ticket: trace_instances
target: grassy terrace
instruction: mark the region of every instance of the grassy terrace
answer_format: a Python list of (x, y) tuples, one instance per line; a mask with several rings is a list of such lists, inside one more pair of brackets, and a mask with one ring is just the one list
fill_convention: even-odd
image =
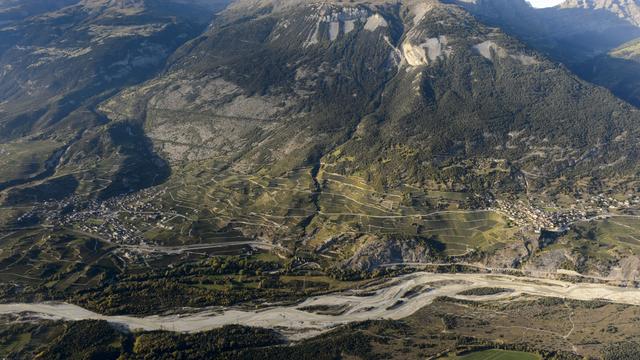
[(2, 168), (2, 172), (0, 172), (0, 183), (11, 180), (18, 179), (27, 178), (36, 174), (44, 170), (47, 159), (59, 148), (64, 144), (53, 141), (29, 141), (28, 143), (14, 142), (0, 145), (0, 168)]
[[(577, 223), (573, 226), (571, 230), (565, 238), (565, 242), (569, 240), (569, 244), (587, 256), (593, 261), (599, 261), (604, 263), (616, 260), (616, 258), (625, 257), (636, 254), (640, 251), (640, 218), (633, 216), (622, 215), (609, 218)], [(555, 247), (562, 246), (562, 244), (550, 246), (550, 249)], [(584, 271), (587, 269), (575, 269), (579, 271)]]
[(356, 176), (347, 177), (330, 172), (330, 167), (324, 165), (317, 175), (317, 189), (310, 168), (297, 169), (280, 177), (273, 177), (265, 173), (250, 175), (227, 174), (223, 175), (200, 174), (196, 175), (188, 171), (182, 175), (175, 175), (162, 198), (165, 207), (175, 209), (185, 216), (175, 217), (165, 224), (170, 228), (148, 228), (145, 234), (147, 238), (165, 243), (183, 243), (197, 239), (208, 242), (223, 241), (241, 236), (233, 231), (242, 229), (245, 234), (254, 234), (259, 237), (274, 238), (284, 243), (303, 232), (314, 234), (307, 244), (315, 248), (327, 239), (339, 234), (367, 233), (372, 234), (432, 237), (445, 245), (446, 255), (462, 255), (472, 248), (487, 250), (512, 240), (517, 229), (511, 227), (507, 219), (499, 213), (486, 211), (466, 211), (461, 209), (467, 195), (462, 193), (420, 190), (410, 187), (385, 192), (374, 188), (363, 179)]
[(636, 217), (619, 216), (597, 222), (596, 235), (600, 242), (609, 245), (618, 245), (631, 248), (635, 250), (640, 249), (640, 218)]

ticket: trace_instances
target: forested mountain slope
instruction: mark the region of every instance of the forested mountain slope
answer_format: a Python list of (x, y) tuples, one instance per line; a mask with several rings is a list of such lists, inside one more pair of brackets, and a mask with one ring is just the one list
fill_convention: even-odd
[[(94, 111), (97, 105), (124, 87), (141, 82), (155, 75), (164, 67), (166, 59), (182, 44), (201, 33), (215, 13), (225, 3), (218, 1), (185, 4), (180, 2), (162, 1), (111, 1), (85, 0), (66, 6), (50, 4), (45, 11), (43, 2), (37, 2), (39, 13), (14, 20), (0, 27), (0, 135), (3, 145), (5, 171), (0, 175), (0, 189), (28, 183), (37, 183), (56, 173), (58, 180), (67, 174), (55, 170), (60, 160), (72, 155), (64, 155), (71, 147), (92, 141), (102, 143), (102, 150), (97, 150), (94, 142), (90, 151), (102, 151), (114, 161), (106, 165), (110, 170), (99, 170), (84, 177), (95, 183), (97, 177), (111, 177), (105, 172), (118, 173), (114, 168), (126, 158), (141, 164), (148, 162), (149, 155), (134, 160), (136, 153), (119, 153), (117, 142), (134, 141), (142, 154), (146, 154), (144, 139), (129, 130), (130, 138), (111, 139), (109, 126), (102, 126), (108, 121)], [(73, 184), (77, 182), (73, 177), (66, 177), (66, 181), (51, 195), (58, 198), (74, 193)], [(91, 155), (83, 153), (76, 159), (84, 164), (74, 164), (81, 168), (99, 164), (90, 164)], [(21, 2), (17, 8), (29, 7), (31, 2)]]
[(567, 1), (558, 7), (542, 9), (534, 9), (523, 0), (510, 1), (494, 0), (460, 1), (451, 1), (459, 4), (469, 10), (488, 24), (500, 27), (508, 33), (517, 37), (532, 47), (565, 64), (578, 75), (587, 80), (612, 90), (615, 95), (637, 106), (640, 105), (640, 99), (636, 90), (639, 84), (637, 74), (639, 70), (637, 63), (626, 58), (618, 50), (640, 38), (640, 5), (637, 0), (587, 0)]
[[(488, 27), (459, 7), (434, 1), (354, 3), (312, 3), (296, 1), (239, 1), (221, 14), (206, 33), (175, 52), (165, 74), (137, 87), (129, 88), (99, 106), (100, 112), (113, 121), (141, 124), (158, 154), (168, 161), (174, 174), (166, 187), (181, 186), (179, 192), (166, 191), (162, 206), (181, 204), (193, 210), (193, 219), (181, 224), (204, 239), (208, 229), (239, 229), (243, 234), (288, 245), (319, 246), (331, 239), (357, 239), (364, 233), (378, 238), (390, 235), (421, 238), (434, 234), (428, 222), (417, 221), (412, 217), (444, 209), (487, 209), (498, 198), (516, 198), (528, 192), (572, 197), (601, 192), (612, 184), (590, 179), (615, 179), (621, 190), (634, 187), (638, 111), (599, 87), (590, 84), (496, 28)], [(455, 192), (465, 194), (459, 201), (431, 195), (435, 192)], [(478, 235), (483, 246), (497, 242)], [(166, 231), (155, 240), (170, 238)]]

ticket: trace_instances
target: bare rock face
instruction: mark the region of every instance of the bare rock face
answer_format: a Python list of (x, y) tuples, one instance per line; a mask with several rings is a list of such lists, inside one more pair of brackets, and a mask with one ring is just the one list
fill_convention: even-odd
[(610, 273), (608, 277), (613, 280), (620, 281), (637, 282), (640, 278), (640, 258), (637, 256), (628, 256), (620, 260), (617, 265), (612, 268)]
[(510, 268), (516, 268), (528, 257), (528, 251), (523, 242), (516, 241), (507, 245), (498, 251), (485, 257), (482, 261), (483, 265), (489, 268), (497, 268), (501, 269)]
[(385, 237), (368, 236), (364, 236), (358, 239), (359, 246), (353, 255), (343, 263), (344, 266), (357, 271), (368, 271), (388, 265), (419, 263), (427, 263), (437, 260), (437, 250), (438, 244), (431, 240), (411, 238), (405, 239)]
[(569, 252), (564, 249), (557, 249), (539, 253), (528, 261), (524, 269), (533, 273), (538, 272), (553, 273), (560, 269), (566, 268), (568, 264), (572, 264), (576, 261), (570, 254)]

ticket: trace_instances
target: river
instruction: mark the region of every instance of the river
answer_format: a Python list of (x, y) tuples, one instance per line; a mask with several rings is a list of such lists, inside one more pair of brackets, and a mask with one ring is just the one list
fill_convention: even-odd
[[(640, 289), (616, 287), (598, 284), (576, 283), (533, 278), (486, 274), (445, 274), (415, 273), (383, 281), (367, 288), (313, 297), (299, 304), (269, 307), (257, 310), (251, 310), (210, 308), (170, 315), (158, 315), (142, 317), (128, 316), (104, 316), (74, 305), (64, 303), (0, 304), (0, 314), (28, 313), (35, 318), (69, 321), (91, 319), (105, 320), (130, 330), (164, 330), (186, 332), (204, 331), (232, 324), (278, 329), (291, 340), (298, 340), (314, 336), (337, 326), (358, 321), (381, 319), (399, 319), (409, 316), (430, 303), (437, 297), (448, 296), (466, 299), (497, 300), (506, 300), (519, 297), (523, 293), (534, 295), (582, 300), (604, 299), (617, 303), (640, 305)], [(499, 287), (513, 290), (502, 294), (479, 297), (468, 297), (456, 295), (462, 291), (478, 287)], [(320, 308), (326, 313), (317, 313)], [(333, 313), (327, 314), (328, 308)]]

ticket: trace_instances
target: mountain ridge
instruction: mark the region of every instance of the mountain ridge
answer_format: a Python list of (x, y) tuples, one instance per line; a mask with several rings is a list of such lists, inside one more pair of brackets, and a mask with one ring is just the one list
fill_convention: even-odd
[(568, 0), (560, 5), (560, 8), (578, 8), (594, 10), (600, 10), (600, 9), (612, 12), (621, 18), (625, 19), (637, 26), (640, 26), (640, 3), (636, 0)]
[(566, 6), (541, 9), (533, 9), (522, 0), (518, 2), (508, 2), (497, 0), (485, 0), (472, 3), (460, 1), (454, 2), (473, 13), (488, 24), (502, 28), (508, 33), (519, 38), (529, 46), (564, 64), (583, 79), (610, 89), (617, 96), (637, 106), (640, 106), (640, 99), (634, 90), (639, 83), (635, 75), (639, 70), (636, 63), (620, 56), (625, 51), (616, 51), (627, 44), (633, 44), (636, 39), (640, 38), (640, 28), (632, 18), (616, 12), (615, 2), (597, 2), (587, 6), (578, 6), (584, 2), (567, 4)]
[[(286, 182), (299, 182), (306, 191), (293, 197), (276, 188), (263, 190), (242, 180), (235, 186), (244, 187), (252, 195), (226, 194), (243, 205), (226, 216), (232, 219), (265, 212), (285, 220), (286, 228), (254, 231), (246, 228), (247, 233), (274, 239), (291, 237), (290, 230), (305, 243), (317, 244), (323, 240), (327, 209), (333, 207), (331, 176), (343, 176), (352, 181), (363, 178), (366, 185), (382, 193), (391, 193), (410, 183), (420, 188), (432, 183), (450, 191), (466, 191), (471, 194), (508, 189), (515, 194), (525, 191), (525, 177), (520, 170), (553, 178), (565, 172), (578, 174), (606, 169), (591, 166), (589, 162), (609, 162), (621, 171), (628, 165), (614, 161), (617, 146), (636, 136), (633, 131), (619, 137), (626, 125), (616, 124), (616, 116), (635, 117), (637, 111), (590, 85), (503, 34), (482, 26), (456, 7), (443, 4), (432, 9), (417, 24), (399, 25), (403, 10), (392, 4), (387, 7), (359, 7), (361, 12), (343, 10), (351, 5), (305, 3), (238, 21), (231, 8), (227, 25), (224, 13), (202, 39), (179, 51), (166, 75), (137, 88), (131, 88), (100, 106), (105, 116), (121, 120), (145, 117), (145, 129), (159, 152), (169, 159), (175, 171), (190, 162), (220, 166), (219, 176), (232, 178), (251, 174)], [(515, 81), (535, 83), (544, 79), (544, 88), (581, 97), (588, 93), (592, 100), (570, 106), (584, 112), (584, 123), (571, 122), (569, 114), (551, 120), (534, 101), (516, 94), (533, 94), (527, 86), (511, 94)], [(266, 208), (256, 199), (271, 193), (293, 203), (310, 216), (299, 219), (288, 210)], [(251, 131), (230, 133), (225, 142), (200, 128), (206, 118), (219, 132), (232, 122)], [(620, 108), (595, 116), (594, 102)], [(553, 105), (554, 94), (541, 95), (540, 102), (562, 109), (564, 105)], [(480, 181), (475, 181), (491, 162), (500, 163)], [(498, 99), (495, 108), (480, 103), (490, 94)], [(241, 64), (260, 52), (263, 64), (251, 61), (251, 68)], [(548, 146), (525, 150), (539, 139), (546, 139)], [(470, 70), (482, 77), (470, 84), (465, 79)], [(514, 123), (510, 112), (517, 108), (526, 108)], [(527, 152), (545, 153), (539, 156), (520, 157)], [(237, 45), (230, 45), (228, 33), (232, 33)], [(216, 185), (205, 193), (222, 192)], [(344, 50), (352, 46), (360, 50), (355, 53)], [(224, 227), (232, 224), (223, 220), (217, 226)], [(226, 57), (217, 56), (224, 45)], [(216, 201), (228, 201), (221, 193)], [(561, 142), (564, 147), (548, 152)], [(567, 82), (559, 86), (558, 77)], [(538, 180), (529, 178), (532, 187)], [(345, 24), (354, 20), (354, 28)], [(180, 122), (171, 119), (180, 114)]]

